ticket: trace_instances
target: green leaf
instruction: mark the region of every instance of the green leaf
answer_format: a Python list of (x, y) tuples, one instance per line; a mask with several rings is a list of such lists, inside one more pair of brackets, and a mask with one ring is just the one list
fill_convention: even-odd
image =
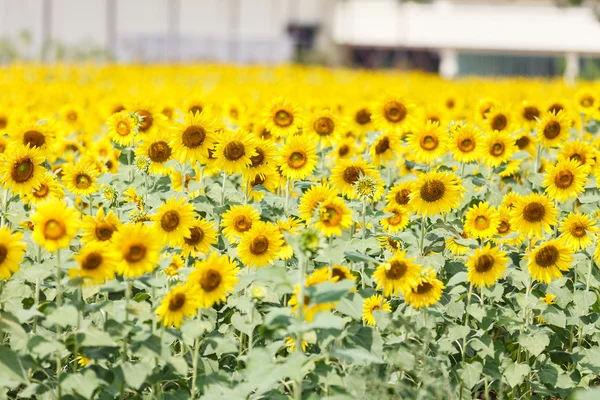
[(343, 314), (349, 316), (354, 319), (359, 320), (362, 318), (363, 304), (363, 298), (356, 293), (352, 293), (347, 296), (344, 296), (337, 305), (335, 309)]
[(138, 390), (142, 385), (150, 372), (148, 368), (145, 368), (139, 365), (128, 363), (124, 363), (119, 366), (121, 370), (128, 386), (134, 389)]
[(360, 253), (353, 251), (345, 251), (344, 254), (347, 259), (354, 262), (362, 262), (379, 264), (381, 262), (380, 261), (372, 257), (365, 254)]
[(53, 310), (51, 314), (46, 317), (45, 324), (58, 325), (64, 328), (70, 325), (74, 327), (77, 323), (78, 315), (78, 310), (74, 306), (70, 305), (64, 305), (59, 309)]
[(231, 319), (231, 323), (234, 328), (248, 335), (253, 331), (255, 324), (250, 324), (247, 318), (243, 317), (240, 313), (237, 312), (232, 315)]
[(306, 294), (310, 300), (310, 304), (318, 304), (334, 302), (338, 301), (354, 287), (355, 283), (353, 280), (347, 279), (340, 282), (325, 282), (312, 286), (306, 288)]
[(523, 382), (524, 378), (530, 371), (529, 365), (521, 363), (515, 363), (511, 362), (505, 369), (504, 372), (504, 376), (511, 387), (514, 387), (518, 385)]
[(8, 387), (13, 388), (20, 384), (27, 382), (26, 373), (18, 356), (9, 347), (2, 345), (0, 348), (0, 387)]
[(481, 322), (484, 317), (485, 317), (486, 313), (484, 308), (479, 304), (470, 304), (467, 308), (467, 312), (475, 319), (479, 322)]
[(15, 316), (7, 312), (2, 312), (0, 315), (0, 332), (8, 333), (16, 337), (25, 337), (26, 333), (19, 322), (15, 317)]
[(78, 394), (87, 399), (91, 399), (96, 389), (105, 382), (97, 377), (93, 370), (87, 369), (81, 374), (67, 374), (67, 375), (62, 382), (62, 388), (64, 392)]
[(98, 329), (92, 326), (90, 326), (80, 332), (83, 334), (83, 340), (81, 340), (81, 346), (98, 347), (117, 347), (118, 345), (108, 333), (104, 331)]
[(529, 351), (532, 356), (536, 357), (542, 353), (545, 348), (549, 345), (550, 339), (547, 333), (543, 331), (532, 331), (531, 333), (525, 334), (520, 335), (518, 339), (518, 343), (522, 346)]
[(476, 361), (471, 363), (463, 363), (463, 367), (460, 373), (460, 378), (464, 383), (466, 387), (470, 389), (478, 383), (480, 379), (481, 374), (483, 370), (483, 366), (480, 362)]
[(575, 306), (573, 310), (574, 315), (578, 316), (587, 315), (589, 312), (590, 307), (596, 303), (597, 299), (595, 292), (577, 291), (574, 295), (574, 300)]
[(134, 301), (140, 303), (138, 302), (142, 302), (150, 298), (150, 295), (146, 293), (140, 292), (138, 292), (133, 298)]

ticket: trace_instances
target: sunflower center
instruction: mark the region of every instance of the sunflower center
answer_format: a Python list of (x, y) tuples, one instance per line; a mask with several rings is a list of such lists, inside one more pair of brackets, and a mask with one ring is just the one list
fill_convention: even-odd
[(388, 137), (384, 136), (381, 140), (380, 139), (375, 147), (375, 151), (377, 155), (385, 153), (389, 148), (390, 150), (390, 142)]
[(373, 313), (375, 311), (380, 311), (381, 309), (382, 308), (378, 305), (373, 305), (371, 308), (371, 313)]
[(560, 123), (556, 121), (550, 121), (544, 128), (543, 132), (544, 136), (548, 139), (553, 139), (557, 137), (560, 133), (561, 129)]
[(496, 156), (500, 156), (504, 153), (505, 149), (505, 147), (503, 143), (497, 142), (491, 146), (490, 151), (491, 155)]
[(46, 222), (44, 226), (43, 233), (45, 238), (51, 240), (57, 240), (63, 237), (66, 233), (66, 227), (64, 223), (55, 219), (51, 219)]
[(359, 178), (360, 176), (365, 174), (364, 170), (360, 167), (356, 166), (350, 166), (345, 169), (343, 173), (343, 177), (347, 184), (354, 185)]
[(0, 244), (0, 266), (5, 261), (8, 255), (8, 250), (5, 244)]
[(526, 205), (523, 210), (523, 217), (529, 222), (540, 222), (544, 217), (546, 213), (545, 207), (541, 204), (537, 202), (533, 202)]
[(148, 151), (148, 156), (150, 160), (156, 163), (163, 163), (167, 161), (170, 157), (172, 152), (171, 147), (166, 142), (162, 141), (158, 141), (151, 144)]
[(553, 266), (559, 258), (559, 251), (554, 245), (550, 245), (543, 248), (536, 254), (535, 259), (536, 263), (543, 268), (547, 268)]
[(206, 138), (206, 133), (203, 127), (194, 125), (187, 127), (184, 131), (182, 135), (182, 141), (185, 146), (193, 149), (198, 147), (202, 145)]
[(486, 217), (482, 215), (475, 217), (475, 226), (478, 230), (487, 229), (490, 225), (490, 220)]
[(465, 138), (460, 141), (458, 145), (459, 149), (463, 152), (470, 152), (474, 150), (475, 146), (475, 141), (470, 138)]
[(256, 148), (257, 155), (255, 156), (250, 157), (251, 163), (251, 167), (255, 168), (263, 164), (263, 163), (265, 159), (264, 151), (260, 148)]
[(298, 169), (304, 166), (307, 162), (307, 157), (305, 153), (303, 152), (298, 151), (294, 151), (289, 157), (287, 162), (289, 167), (293, 169)]
[(118, 135), (119, 134), (121, 136), (125, 136), (129, 135), (130, 131), (130, 128), (128, 124), (123, 121), (119, 121), (117, 124), (115, 129)]
[(316, 133), (320, 136), (328, 136), (332, 134), (334, 130), (335, 126), (334, 121), (327, 117), (319, 117), (314, 123), (313, 127)]
[(528, 106), (523, 109), (523, 113), (522, 114), (525, 119), (529, 121), (535, 121), (538, 116), (539, 118), (539, 111), (536, 107), (532, 106)]
[(585, 96), (580, 99), (580, 105), (585, 108), (591, 107), (593, 105), (594, 99), (590, 96)]
[(75, 176), (75, 186), (79, 189), (86, 189), (90, 187), (92, 183), (92, 180), (90, 176), (84, 173), (81, 173)]
[(501, 221), (499, 227), (498, 226), (498, 231), (500, 234), (504, 234), (508, 232), (510, 229), (510, 224), (506, 221)]
[(170, 298), (168, 309), (169, 307), (169, 311), (175, 312), (181, 309), (184, 305), (186, 301), (186, 297), (185, 293), (176, 293), (175, 295)]
[(384, 115), (386, 119), (390, 122), (394, 122), (394, 123), (402, 121), (406, 116), (407, 112), (406, 107), (402, 104), (396, 101), (391, 101), (386, 103), (384, 107)]
[(387, 267), (385, 270), (385, 274), (388, 279), (392, 280), (396, 280), (401, 278), (406, 274), (408, 267), (404, 261), (394, 260), (389, 263), (389, 270)]
[(153, 124), (153, 117), (151, 113), (149, 111), (145, 110), (139, 110), (138, 109), (137, 114), (144, 118), (143, 119), (139, 126), (139, 130), (143, 132), (145, 132), (151, 128)]
[(531, 140), (530, 139), (528, 136), (523, 136), (518, 139), (515, 142), (519, 149), (521, 150), (526, 149), (529, 144)]
[(426, 181), (423, 185), (420, 190), (420, 195), (423, 200), (430, 203), (437, 201), (443, 197), (446, 189), (444, 184), (442, 181), (434, 179), (432, 180)]
[(205, 292), (211, 292), (218, 288), (222, 280), (221, 274), (217, 270), (209, 269), (200, 280), (200, 285)]
[(342, 218), (341, 214), (337, 208), (333, 206), (326, 206), (319, 209), (320, 219), (325, 225), (330, 226), (338, 226)]
[(252, 226), (252, 220), (246, 216), (242, 215), (242, 216), (235, 217), (234, 224), (236, 231), (240, 232), (244, 232), (249, 230)]
[(586, 159), (585, 155), (577, 153), (573, 153), (569, 158), (570, 160), (574, 160), (578, 162), (579, 164), (583, 165), (586, 163)]
[(338, 155), (342, 157), (346, 156), (350, 151), (350, 147), (346, 144), (345, 144), (341, 146), (340, 146), (338, 150)]
[(124, 256), (125, 260), (129, 262), (138, 262), (142, 260), (146, 255), (147, 249), (145, 245), (141, 243), (136, 243), (130, 245), (126, 252)]
[(564, 106), (558, 103), (555, 103), (550, 106), (549, 105), (548, 111), (553, 113), (557, 113), (560, 111), (564, 110)]
[(108, 222), (104, 221), (97, 224), (95, 228), (95, 234), (96, 238), (100, 241), (106, 241), (110, 240), (113, 234), (116, 230), (114, 226)]
[(484, 273), (492, 269), (494, 265), (495, 262), (494, 257), (488, 254), (484, 254), (484, 255), (479, 256), (476, 261), (474, 266), (475, 270), (479, 273)]
[(410, 192), (408, 189), (404, 189), (400, 190), (396, 193), (395, 198), (396, 203), (400, 205), (404, 205), (408, 204), (410, 197), (409, 198)]
[(44, 145), (45, 143), (45, 135), (40, 132), (36, 130), (29, 130), (24, 133), (24, 138), (23, 143), (27, 145), (28, 144), (32, 147), (40, 147)]
[(162, 114), (166, 116), (168, 119), (172, 119), (174, 110), (173, 109), (173, 108), (167, 106), (162, 109)]
[(258, 185), (262, 185), (265, 181), (261, 174), (257, 174), (251, 183), (251, 186), (254, 187)]
[(249, 248), (251, 253), (255, 255), (261, 255), (267, 251), (269, 247), (269, 242), (267, 237), (263, 235), (260, 235), (255, 238), (254, 238), (250, 244)]
[(42, 198), (46, 197), (49, 193), (49, 186), (45, 183), (41, 183), (40, 186), (33, 191), (33, 196), (38, 198)]
[(501, 131), (505, 129), (507, 125), (507, 119), (505, 115), (501, 114), (494, 116), (491, 123), (492, 129), (496, 130)]
[(427, 282), (421, 282), (417, 287), (416, 289), (413, 289), (416, 293), (421, 295), (429, 293), (433, 288), (433, 286), (431, 283)]
[(223, 153), (226, 158), (231, 161), (235, 161), (241, 158), (245, 155), (245, 148), (244, 144), (238, 140), (227, 143), (223, 150)]
[(572, 185), (574, 178), (574, 174), (567, 170), (562, 170), (557, 173), (557, 174), (555, 178), (555, 185), (559, 188), (564, 189), (569, 187)]
[(66, 114), (66, 119), (71, 122), (75, 122), (78, 118), (78, 114), (75, 111), (71, 110)]
[(34, 172), (34, 164), (30, 158), (26, 158), (15, 162), (11, 171), (11, 176), (14, 181), (18, 183), (22, 183), (28, 181), (33, 176)]
[(571, 235), (577, 238), (580, 238), (586, 235), (586, 229), (584, 225), (580, 223), (575, 223), (570, 227), (570, 231)]
[(337, 280), (338, 282), (343, 280), (347, 279), (346, 273), (340, 268), (334, 268), (336, 267), (332, 268), (332, 278), (338, 278)]
[(0, 116), (0, 129), (5, 129), (8, 123), (7, 118), (3, 116)]
[(180, 216), (178, 212), (173, 210), (169, 210), (161, 218), (160, 222), (161, 226), (165, 231), (170, 232), (174, 230), (179, 226), (180, 220)]
[(5, 144), (1, 143), (0, 144), (0, 154), (4, 153), (6, 149), (6, 148)]
[(294, 119), (292, 114), (285, 110), (284, 110), (279, 109), (275, 114), (274, 120), (275, 124), (281, 127), (285, 127), (290, 126), (293, 122)]
[(203, 240), (204, 236), (204, 232), (200, 227), (196, 226), (190, 228), (190, 233), (189, 238), (184, 236), (184, 243), (190, 246), (194, 246), (198, 244)]
[(364, 109), (360, 109), (355, 115), (355, 121), (360, 125), (364, 125), (368, 124), (371, 120), (371, 114), (368, 110)]
[(420, 138), (420, 146), (425, 150), (429, 151), (433, 150), (438, 147), (439, 142), (438, 138), (432, 135), (426, 135)]
[(200, 105), (193, 105), (188, 108), (188, 111), (193, 113), (194, 114), (198, 113), (198, 114), (202, 113), (203, 109), (204, 108)]
[(87, 270), (94, 270), (98, 268), (101, 264), (103, 260), (103, 258), (101, 254), (97, 252), (93, 252), (89, 254), (88, 254), (82, 262), (81, 265), (82, 269)]

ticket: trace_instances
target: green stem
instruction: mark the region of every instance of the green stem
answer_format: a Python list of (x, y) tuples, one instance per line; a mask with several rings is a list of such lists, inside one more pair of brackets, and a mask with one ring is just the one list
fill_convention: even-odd
[[(468, 309), (471, 303), (473, 284), (471, 283), (469, 287), (469, 289), (467, 299), (467, 303), (465, 315), (465, 319), (464, 326), (468, 327), (469, 318), (469, 314)], [(466, 341), (468, 334), (463, 335), (463, 336), (461, 352), (461, 358), (464, 362), (464, 358), (466, 353)]]
[(0, 227), (3, 227), (5, 223), (5, 217), (8, 213), (8, 200), (9, 190), (5, 189), (3, 197), (2, 209), (2, 213), (0, 216)]
[[(74, 342), (74, 357), (75, 359), (73, 369), (74, 367), (74, 372), (76, 373), (78, 369), (78, 363), (77, 359), (79, 351), (79, 344), (77, 338), (77, 334), (80, 328), (81, 324), (81, 311), (79, 307), (77, 309), (77, 321), (75, 333), (73, 336)], [(83, 298), (81, 284), (77, 289), (77, 294), (78, 296), (80, 301), (83, 302)]]
[(422, 219), (421, 224), (421, 228), (420, 243), (419, 247), (421, 255), (425, 254), (424, 253), (424, 246), (425, 228), (426, 216), (423, 216)]
[[(296, 351), (303, 351), (302, 343), (303, 339), (302, 323), (304, 320), (304, 314), (303, 310), (304, 304), (304, 287), (306, 255), (302, 253), (298, 255), (298, 292), (297, 303), (298, 311), (297, 315), (298, 321), (298, 329), (296, 337)], [(299, 372), (294, 382), (294, 396), (295, 400), (301, 400), (302, 396), (302, 387), (303, 375)]]
[(191, 395), (190, 400), (196, 400), (196, 384), (198, 368), (198, 360), (199, 350), (201, 342), (199, 339), (195, 339), (193, 354), (192, 363), (192, 380), (190, 385), (191, 387)]
[[(57, 264), (56, 273), (56, 305), (58, 310), (62, 305), (62, 299), (61, 276), (61, 265), (60, 250), (57, 250), (56, 255)], [(57, 388), (57, 399), (62, 399), (62, 390), (60, 380), (61, 380), (62, 364), (62, 360), (60, 350), (57, 350), (56, 355), (56, 366)], [(58, 323), (56, 326), (56, 339), (60, 342), (62, 334), (61, 326)]]
[(122, 355), (123, 361), (127, 361), (128, 341), (128, 329), (127, 325), (129, 320), (129, 308), (132, 289), (132, 284), (131, 280), (127, 279), (125, 295), (125, 335), (123, 339), (123, 353)]
[[(362, 223), (363, 227), (362, 232), (362, 243), (363, 251), (366, 256), (366, 234), (367, 230), (366, 215), (366, 201), (364, 198), (362, 201)], [(361, 264), (361, 289), (365, 289), (365, 275), (366, 262)]]
[[(585, 289), (586, 295), (589, 291), (592, 272), (592, 268), (594, 264), (593, 259), (591, 256), (590, 259), (587, 275), (586, 278), (586, 287)], [(578, 346), (581, 347), (583, 340), (583, 328), (581, 320), (579, 323), (578, 332)]]
[(290, 184), (289, 179), (286, 179), (285, 194), (284, 213), (284, 214), (287, 218), (288, 214), (288, 207), (290, 192)]

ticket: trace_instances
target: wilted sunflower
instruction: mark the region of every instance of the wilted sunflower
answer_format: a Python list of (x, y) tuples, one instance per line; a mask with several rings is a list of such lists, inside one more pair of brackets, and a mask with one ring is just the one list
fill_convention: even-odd
[(545, 190), (549, 197), (554, 199), (560, 202), (564, 202), (571, 198), (576, 198), (585, 191), (584, 187), (587, 182), (587, 177), (589, 169), (584, 166), (580, 165), (578, 161), (569, 159), (560, 161), (553, 166), (547, 169), (544, 179), (543, 184), (546, 188)]
[(569, 215), (562, 220), (558, 230), (561, 234), (560, 237), (566, 245), (571, 247), (575, 251), (585, 249), (592, 244), (599, 229), (596, 225), (596, 220), (588, 215), (580, 213), (569, 213)]
[(194, 270), (190, 273), (187, 284), (192, 292), (199, 295), (202, 307), (211, 307), (215, 304), (219, 304), (226, 301), (227, 295), (233, 292), (235, 286), (239, 280), (237, 276), (239, 269), (235, 263), (228, 256), (215, 253), (211, 253), (207, 260), (197, 261), (194, 266)]
[(181, 162), (205, 162), (209, 155), (209, 150), (214, 146), (216, 139), (216, 132), (219, 128), (218, 124), (206, 113), (189, 113), (184, 116), (183, 122), (175, 124), (171, 129), (169, 145), (173, 152), (173, 156)]
[(294, 255), (294, 251), (291, 245), (287, 241), (283, 233), (288, 233), (292, 235), (296, 234), (300, 225), (300, 220), (293, 217), (283, 220), (278, 220), (276, 224), (279, 230), (282, 235), (284, 241), (281, 247), (278, 257), (283, 260), (288, 260)]
[(330, 197), (319, 204), (317, 209), (318, 213), (318, 220), (314, 221), (314, 225), (323, 235), (327, 237), (335, 235), (340, 237), (342, 234), (342, 230), (349, 228), (353, 223), (352, 212), (342, 198), (338, 197)]
[(164, 243), (168, 243), (172, 246), (179, 246), (183, 242), (185, 237), (189, 238), (191, 234), (190, 230), (194, 223), (195, 210), (192, 204), (186, 202), (185, 198), (176, 199), (172, 198), (163, 203), (158, 209), (156, 214), (152, 218), (156, 230), (159, 237), (161, 237)]
[(100, 173), (95, 165), (81, 161), (75, 164), (66, 163), (62, 167), (62, 180), (66, 188), (74, 194), (82, 196), (86, 196), (96, 192), (100, 188), (97, 185), (98, 177)]
[(253, 135), (240, 129), (235, 131), (226, 130), (219, 136), (214, 152), (214, 156), (216, 157), (215, 166), (224, 171), (230, 174), (240, 173), (252, 165), (251, 157), (257, 156), (256, 147), (257, 142)]
[(388, 213), (393, 213), (393, 215), (380, 220), (380, 224), (382, 225), (384, 232), (390, 233), (394, 233), (403, 230), (408, 225), (410, 218), (410, 212), (407, 208), (393, 205), (391, 206), (386, 206), (382, 211)]
[(401, 97), (400, 96), (388, 95), (373, 104), (370, 110), (371, 112), (371, 119), (376, 129), (380, 131), (384, 131), (390, 133), (398, 133), (404, 129), (412, 120), (411, 116), (412, 116), (414, 105)]
[(329, 183), (325, 182), (312, 186), (301, 196), (298, 208), (299, 215), (307, 224), (311, 221), (315, 211), (320, 203), (328, 198), (337, 196), (339, 192), (336, 188), (332, 187)]
[(506, 270), (507, 266), (509, 260), (505, 252), (501, 251), (498, 247), (493, 247), (488, 243), (482, 248), (477, 249), (470, 255), (466, 265), (468, 268), (468, 281), (477, 287), (487, 287), (492, 285), (503, 275)]
[(70, 243), (76, 235), (79, 229), (80, 221), (74, 208), (68, 206), (61, 200), (50, 200), (37, 206), (35, 212), (31, 215), (31, 219), (34, 224), (33, 239), (37, 244), (44, 247), (47, 251), (52, 252), (68, 247)]
[(307, 135), (316, 142), (320, 142), (322, 146), (326, 147), (330, 146), (336, 142), (344, 130), (345, 123), (339, 116), (328, 109), (320, 109), (305, 118), (305, 122), (303, 130), (303, 135)]
[(40, 149), (33, 148), (21, 144), (9, 146), (0, 162), (0, 180), (6, 189), (22, 196), (32, 193), (40, 184), (47, 170), (41, 165), (45, 159)]
[(398, 251), (393, 257), (383, 264), (379, 265), (373, 274), (373, 279), (377, 284), (376, 290), (383, 289), (383, 294), (387, 297), (392, 295), (396, 296), (401, 292), (403, 293), (409, 290), (416, 280), (420, 278), (422, 267), (414, 263), (414, 258), (406, 258), (406, 251)]
[[(311, 304), (311, 299), (305, 289), (304, 291), (303, 308), (302, 308), (304, 319), (309, 322), (313, 320), (317, 313), (323, 311), (328, 311), (332, 309), (336, 306), (335, 302), (320, 303), (316, 304)], [(313, 273), (306, 277), (305, 283), (305, 287), (309, 287), (332, 280), (331, 272), (328, 267), (323, 267), (315, 270)], [(297, 284), (294, 289), (294, 293), (289, 302), (289, 304), (292, 308), (292, 312), (298, 312), (298, 303), (299, 287)]]
[(545, 112), (537, 124), (538, 140), (544, 148), (551, 148), (560, 147), (565, 142), (566, 142), (569, 136), (569, 130), (571, 123), (571, 121), (565, 112), (561, 110), (556, 113), (552, 112)]
[(375, 311), (384, 312), (391, 312), (391, 305), (379, 294), (377, 294), (363, 300), (363, 308), (362, 319), (364, 323), (370, 326), (376, 326), (376, 321), (373, 314)]
[(571, 268), (570, 264), (573, 260), (573, 252), (561, 239), (555, 239), (543, 243), (532, 251), (528, 252), (528, 259), (529, 257), (528, 268), (529, 272), (534, 279), (549, 284), (553, 279), (562, 277), (562, 271), (567, 271)]
[(551, 225), (556, 225), (558, 211), (556, 206), (547, 196), (533, 193), (516, 199), (515, 206), (512, 210), (510, 224), (515, 230), (524, 234), (528, 237), (536, 236), (541, 237), (543, 232), (551, 232)]
[(168, 327), (173, 326), (178, 329), (183, 322), (185, 318), (189, 318), (195, 316), (198, 310), (201, 306), (201, 300), (199, 295), (193, 291), (190, 287), (179, 284), (170, 290), (157, 308), (155, 312), (158, 317), (158, 320), (162, 322), (164, 326)]
[(8, 227), (0, 227), (0, 280), (9, 280), (13, 274), (18, 271), (25, 254), (26, 244), (22, 242), (23, 234), (22, 232), (18, 232), (12, 233)]
[(246, 232), (251, 229), (254, 223), (260, 221), (260, 215), (256, 209), (249, 205), (233, 205), (227, 212), (223, 213), (221, 225), (223, 228), (223, 233), (230, 242), (238, 239)]
[(150, 174), (164, 174), (167, 170), (164, 165), (167, 162), (172, 159), (173, 151), (170, 144), (170, 138), (165, 131), (158, 131), (156, 134), (144, 136), (142, 141), (136, 150), (136, 157), (144, 156), (148, 158), (151, 162), (149, 170)]
[(281, 137), (290, 136), (296, 134), (303, 123), (302, 109), (286, 98), (279, 97), (272, 100), (262, 111), (262, 119), (261, 121), (269, 132), (276, 137)]
[(424, 272), (413, 284), (410, 289), (405, 292), (404, 295), (406, 303), (417, 309), (429, 306), (434, 304), (440, 300), (442, 292), (445, 287), (443, 283), (438, 279), (436, 277), (435, 273), (431, 268), (427, 268)]
[(395, 206), (402, 207), (409, 211), (412, 211), (412, 208), (409, 204), (410, 197), (410, 193), (414, 190), (415, 182), (413, 181), (405, 181), (396, 184), (390, 189), (386, 197), (386, 206), (390, 207)]
[(293, 181), (304, 179), (309, 177), (315, 169), (318, 162), (316, 146), (308, 136), (291, 136), (279, 150), (279, 165), (282, 175), (286, 178)]
[(205, 220), (201, 218), (197, 217), (190, 226), (189, 231), (189, 235), (184, 237), (181, 244), (182, 254), (185, 256), (194, 256), (200, 253), (206, 254), (210, 252), (212, 245), (217, 244), (217, 231), (214, 223)]
[(284, 243), (283, 237), (277, 226), (271, 223), (267, 223), (259, 221), (254, 223), (250, 229), (242, 235), (238, 249), (239, 257), (243, 264), (252, 267), (263, 267), (273, 263), (277, 258)]
[(107, 121), (108, 131), (108, 137), (114, 142), (123, 146), (130, 146), (134, 142), (136, 134), (138, 133), (138, 122), (137, 118), (127, 111), (121, 111), (110, 116)]
[(518, 147), (516, 146), (514, 138), (509, 135), (507, 131), (494, 131), (485, 138), (484, 149), (482, 153), (485, 164), (490, 167), (496, 167), (508, 161), (512, 156), (512, 155), (518, 151)]
[(428, 121), (422, 124), (413, 126), (410, 133), (407, 137), (408, 147), (417, 162), (427, 164), (431, 163), (439, 159), (448, 152), (448, 139), (447, 135), (437, 122)]
[(449, 172), (429, 172), (420, 175), (410, 196), (409, 204), (415, 212), (424, 216), (428, 216), (447, 213), (453, 209), (459, 207), (461, 199), (464, 198), (462, 181), (454, 174)]
[(371, 200), (378, 201), (382, 197), (384, 189), (382, 185), (383, 183), (378, 173), (372, 165), (363, 160), (340, 160), (331, 172), (331, 181), (334, 187), (340, 191), (342, 195), (346, 196), (350, 200), (356, 199), (360, 196), (356, 191), (355, 185), (361, 176), (365, 176), (376, 179), (378, 182), (378, 189)]
[(482, 202), (471, 207), (467, 212), (465, 216), (465, 222), (464, 227), (470, 237), (477, 238), (490, 238), (497, 233), (500, 223), (499, 215), (493, 206), (491, 206), (486, 202)]
[(557, 155), (557, 160), (561, 161), (569, 159), (574, 160), (580, 165), (588, 167), (593, 167), (596, 163), (596, 149), (589, 142), (575, 141), (570, 141), (562, 144)]
[(87, 243), (97, 242), (106, 244), (111, 240), (114, 233), (118, 230), (121, 225), (121, 223), (116, 214), (111, 209), (106, 215), (104, 209), (100, 206), (95, 217), (91, 216), (83, 216), (84, 220), (82, 226), (83, 233), (81, 238), (82, 242)]
[(383, 165), (390, 161), (394, 160), (396, 156), (396, 151), (398, 144), (397, 136), (392, 133), (387, 133), (385, 132), (380, 134), (369, 148), (369, 152), (374, 165)]
[(46, 172), (42, 178), (38, 186), (30, 193), (24, 196), (24, 201), (30, 204), (39, 204), (50, 199), (60, 200), (64, 198), (64, 191), (62, 185), (58, 182), (53, 174)]
[(448, 147), (452, 154), (454, 159), (458, 162), (464, 163), (468, 163), (476, 161), (481, 157), (483, 146), (481, 135), (481, 131), (472, 125), (461, 125), (452, 131), (452, 136), (448, 142)]
[(155, 229), (142, 223), (132, 223), (122, 225), (117, 232), (113, 233), (112, 246), (119, 256), (119, 262), (116, 268), (116, 272), (120, 275), (130, 278), (136, 278), (153, 271), (158, 264), (159, 260), (159, 252), (162, 247), (162, 242), (159, 238)]
[(77, 261), (79, 268), (72, 268), (68, 271), (70, 278), (82, 277), (85, 284), (101, 284), (106, 281), (114, 278), (115, 268), (119, 260), (118, 254), (111, 248), (107, 248), (106, 244), (101, 242), (90, 242), (82, 247), (77, 255), (72, 256)]

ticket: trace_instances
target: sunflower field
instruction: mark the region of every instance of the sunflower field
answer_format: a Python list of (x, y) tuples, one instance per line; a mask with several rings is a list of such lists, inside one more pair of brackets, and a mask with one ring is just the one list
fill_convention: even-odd
[(14, 65), (2, 69), (0, 84), (0, 399), (474, 399), (598, 398), (591, 388), (600, 385), (600, 247), (598, 243), (600, 208), (600, 85), (585, 82), (571, 88), (560, 81), (466, 79), (449, 82), (430, 75), (300, 67), (166, 66)]

